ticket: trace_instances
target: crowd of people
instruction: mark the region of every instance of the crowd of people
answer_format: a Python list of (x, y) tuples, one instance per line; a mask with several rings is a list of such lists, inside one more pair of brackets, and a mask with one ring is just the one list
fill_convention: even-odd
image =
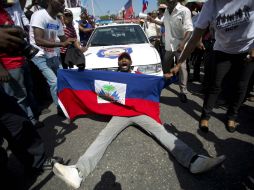
[[(26, 172), (38, 174), (46, 169), (52, 169), (58, 177), (74, 188), (79, 188), (81, 183), (94, 169), (109, 145), (121, 131), (132, 124), (136, 124), (160, 141), (178, 162), (194, 174), (205, 172), (222, 163), (225, 159), (224, 155), (214, 158), (208, 157), (198, 154), (182, 141), (172, 134), (166, 131), (164, 127), (153, 119), (146, 115), (130, 117), (122, 117), (114, 116), (86, 151), (80, 158), (75, 165), (68, 166), (62, 164), (63, 159), (59, 157), (50, 157), (46, 155), (43, 141), (36, 130), (45, 125), (37, 119), (42, 112), (41, 104), (33, 93), (33, 81), (31, 73), (31, 64), (35, 67), (47, 83), (50, 94), (59, 116), (64, 117), (58, 102), (57, 91), (57, 70), (61, 68), (65, 69), (72, 68), (73, 64), (66, 64), (68, 47), (72, 46), (81, 53), (87, 51), (86, 44), (91, 34), (96, 27), (93, 19), (88, 13), (86, 9), (82, 10), (77, 34), (73, 25), (73, 14), (70, 10), (65, 9), (64, 0), (49, 0), (46, 8), (41, 6), (38, 0), (33, 0), (31, 5), (24, 6), (24, 1), (15, 1), (11, 3), (0, 2), (0, 103), (0, 175), (4, 176), (7, 169), (7, 154), (2, 145), (4, 138), (8, 143), (8, 147), (24, 166)], [(209, 131), (208, 121), (221, 91), (225, 77), (229, 71), (234, 84), (228, 105), (226, 128), (231, 133), (236, 131), (238, 124), (237, 119), (239, 108), (245, 100), (253, 101), (252, 91), (254, 82), (254, 0), (208, 0), (205, 4), (195, 3), (184, 5), (182, 0), (167, 0), (165, 4), (160, 4), (157, 10), (148, 14), (146, 18), (140, 19), (140, 23), (147, 35), (161, 56), (164, 78), (169, 79), (175, 75), (179, 75), (180, 101), (187, 104), (189, 94), (187, 88), (190, 64), (194, 67), (193, 81), (201, 81), (200, 67), (204, 65), (205, 74), (203, 78), (204, 100), (199, 126), (200, 130), (206, 133)], [(124, 53), (118, 56), (119, 72), (132, 72), (131, 67), (132, 62), (130, 54)]]

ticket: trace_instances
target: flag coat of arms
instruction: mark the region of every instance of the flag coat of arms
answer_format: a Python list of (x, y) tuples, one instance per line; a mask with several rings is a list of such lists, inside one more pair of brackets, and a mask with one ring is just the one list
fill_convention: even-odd
[(130, 116), (147, 115), (160, 123), (160, 108), (159, 101), (161, 92), (165, 84), (163, 77), (129, 73), (105, 71), (100, 71), (84, 70), (86, 71), (68, 70), (60, 69), (57, 74), (58, 79), (57, 83), (58, 91), (59, 104), (66, 116), (71, 119), (81, 115), (92, 114), (98, 114), (116, 116)]

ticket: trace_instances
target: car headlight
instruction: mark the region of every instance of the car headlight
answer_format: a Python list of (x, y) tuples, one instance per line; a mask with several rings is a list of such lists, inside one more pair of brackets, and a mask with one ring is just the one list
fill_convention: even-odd
[(160, 63), (156, 64), (150, 65), (145, 65), (137, 66), (137, 72), (139, 72), (145, 74), (158, 73), (162, 71), (162, 67)]

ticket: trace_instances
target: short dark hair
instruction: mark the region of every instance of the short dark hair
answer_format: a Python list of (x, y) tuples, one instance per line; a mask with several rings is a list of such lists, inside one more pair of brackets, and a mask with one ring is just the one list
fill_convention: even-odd
[(118, 58), (118, 61), (123, 60), (121, 59), (125, 58), (131, 61), (131, 56), (126, 52), (124, 52), (120, 54)]

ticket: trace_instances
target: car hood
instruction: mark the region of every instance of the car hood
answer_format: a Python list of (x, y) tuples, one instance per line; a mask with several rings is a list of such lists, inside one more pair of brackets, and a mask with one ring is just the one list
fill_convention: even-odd
[(142, 65), (147, 65), (160, 63), (161, 61), (160, 57), (156, 49), (150, 44), (133, 44), (129, 45), (109, 46), (89, 47), (88, 50), (84, 53), (86, 60), (86, 69), (98, 69), (107, 68), (118, 67), (118, 57), (122, 52), (126, 52), (129, 53), (132, 59), (132, 64), (133, 66)]

